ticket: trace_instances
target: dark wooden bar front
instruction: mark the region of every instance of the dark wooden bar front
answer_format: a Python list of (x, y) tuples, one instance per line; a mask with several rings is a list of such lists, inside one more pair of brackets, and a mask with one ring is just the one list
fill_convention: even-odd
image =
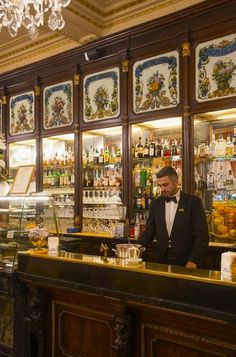
[(210, 356), (236, 356), (236, 279), (223, 279), (219, 271), (195, 270), (143, 262), (138, 265), (128, 265), (125, 260), (110, 258), (105, 261), (103, 257), (69, 253), (64, 252), (62, 256), (51, 257), (47, 255), (23, 253), (19, 255), (18, 279), (26, 286), (26, 313), (21, 319), (26, 331), (26, 342), (18, 356), (38, 356), (42, 357), (57, 356), (155, 356)]

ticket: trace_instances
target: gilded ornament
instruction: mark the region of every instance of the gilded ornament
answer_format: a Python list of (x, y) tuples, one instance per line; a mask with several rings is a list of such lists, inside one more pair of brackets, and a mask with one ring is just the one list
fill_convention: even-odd
[(40, 96), (40, 86), (35, 86), (34, 89), (35, 96)]
[(6, 103), (7, 105), (7, 96), (2, 96), (1, 101), (1, 103), (5, 105)]
[(129, 60), (123, 60), (122, 63), (122, 72), (128, 72), (129, 70)]
[(80, 81), (80, 75), (79, 74), (75, 74), (74, 77), (74, 85), (79, 85)]
[(183, 57), (190, 56), (190, 43), (186, 41), (187, 42), (182, 43), (182, 53)]

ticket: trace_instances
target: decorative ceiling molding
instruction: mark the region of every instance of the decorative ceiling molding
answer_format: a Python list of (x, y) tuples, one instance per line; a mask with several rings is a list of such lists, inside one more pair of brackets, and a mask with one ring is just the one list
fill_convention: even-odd
[(121, 0), (118, 2), (115, 0), (72, 0), (68, 8), (63, 9), (63, 13), (66, 24), (62, 31), (53, 32), (45, 27), (39, 30), (39, 35), (36, 40), (32, 40), (24, 30), (20, 31), (16, 38), (11, 38), (5, 27), (0, 34), (0, 74), (5, 73), (29, 64), (61, 53), (80, 46), (104, 36), (107, 36), (140, 24), (180, 10), (207, 0)]

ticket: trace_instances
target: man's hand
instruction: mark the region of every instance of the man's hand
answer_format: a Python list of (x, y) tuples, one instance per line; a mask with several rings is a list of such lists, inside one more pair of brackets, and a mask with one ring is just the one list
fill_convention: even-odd
[(188, 261), (185, 267), (190, 268), (197, 268), (197, 265), (194, 263), (190, 261)]

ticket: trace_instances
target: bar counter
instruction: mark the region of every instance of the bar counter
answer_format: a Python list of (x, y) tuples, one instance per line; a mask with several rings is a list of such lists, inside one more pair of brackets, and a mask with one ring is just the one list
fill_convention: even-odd
[[(181, 356), (209, 356), (232, 356), (236, 356), (236, 278), (223, 277), (219, 271), (192, 269), (174, 266), (143, 262), (132, 264), (128, 263), (126, 259), (108, 258), (97, 256), (66, 252), (62, 252), (57, 256), (42, 254), (22, 252), (19, 256), (19, 262), (17, 274), (20, 281), (24, 283), (28, 290), (29, 304), (28, 315), (24, 318), (31, 321), (30, 326), (31, 332), (37, 337), (33, 340), (38, 341), (39, 356), (65, 356), (69, 353), (76, 356), (85, 348), (78, 336), (72, 341), (67, 331), (73, 334), (78, 330), (81, 334), (86, 325), (89, 334), (86, 338), (92, 356), (154, 356), (157, 351), (164, 349), (165, 353), (178, 350)], [(36, 301), (37, 310), (42, 306), (42, 315), (46, 316), (45, 321), (41, 318), (37, 321), (32, 321), (32, 311)], [(41, 335), (46, 325), (51, 332), (45, 336), (46, 340), (42, 345)], [(99, 336), (101, 345), (94, 342), (94, 335), (96, 328), (101, 330)], [(37, 322), (42, 326), (37, 328)]]

